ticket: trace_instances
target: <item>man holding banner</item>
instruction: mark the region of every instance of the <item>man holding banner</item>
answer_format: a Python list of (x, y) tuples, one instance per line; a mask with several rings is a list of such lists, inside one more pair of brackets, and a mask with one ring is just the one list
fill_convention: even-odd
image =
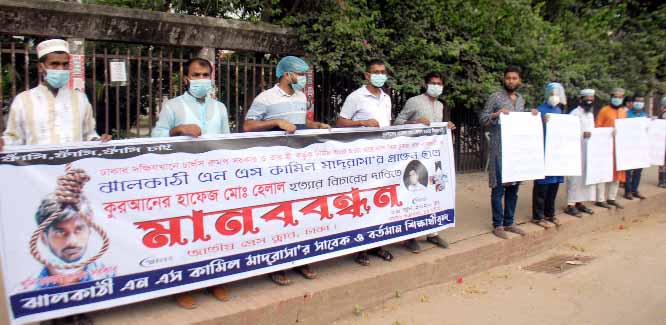
[[(641, 200), (646, 198), (640, 194), (638, 190), (638, 185), (639, 187), (641, 177), (642, 169), (633, 169), (631, 170), (627, 170), (626, 173), (625, 193), (624, 197), (628, 200), (633, 200), (633, 198), (637, 198)], [(627, 118), (634, 118), (647, 117), (647, 113), (644, 111), (645, 101), (645, 96), (639, 93), (635, 93), (633, 97), (633, 104), (631, 108), (627, 112)]]
[[(187, 61), (184, 66), (185, 81), (187, 88), (185, 94), (167, 101), (151, 134), (152, 137), (182, 136), (190, 136), (197, 137), (204, 135), (226, 134), (230, 133), (228, 119), (228, 113), (224, 104), (207, 96), (213, 86), (211, 78), (212, 74), (212, 65), (208, 60), (196, 57)], [(176, 295), (176, 302), (185, 309), (193, 309), (199, 306), (194, 297), (188, 292)], [(229, 301), (228, 295), (222, 285), (211, 287), (210, 291), (214, 297), (220, 301)]]
[[(376, 59), (372, 59), (366, 65), (366, 70), (364, 74), (367, 84), (352, 92), (345, 100), (340, 112), (336, 123), (338, 127), (388, 127), (391, 123), (391, 97), (382, 90), (387, 79), (387, 73), (385, 64), (382, 60)], [(393, 255), (387, 250), (381, 247), (358, 253), (355, 258), (356, 262), (367, 267), (370, 263), (368, 253), (372, 254), (386, 261), (393, 261)]]
[[(615, 120), (625, 118), (627, 117), (627, 112), (622, 106), (624, 98), (625, 90), (621, 88), (614, 88), (611, 93), (611, 103), (600, 110), (596, 120), (595, 127), (615, 127)], [(619, 183), (625, 181), (625, 175), (624, 171), (618, 171), (616, 166), (614, 163), (614, 180), (611, 182), (597, 184), (597, 197), (595, 205), (609, 209), (614, 206), (618, 209), (623, 209), (624, 207), (617, 202), (616, 199), (619, 188)]]
[(211, 78), (212, 74), (212, 65), (208, 60), (196, 57), (187, 61), (184, 66), (185, 81), (187, 88), (186, 92), (182, 95), (166, 102), (152, 133), (152, 137), (162, 137), (188, 135), (197, 137), (208, 134), (230, 134), (229, 128), (227, 107), (222, 103), (207, 96), (213, 86)]
[(6, 128), (0, 142), (0, 150), (6, 145), (41, 145), (100, 140), (104, 142), (111, 140), (111, 135), (105, 134), (100, 137), (95, 130), (95, 121), (90, 104), (85, 94), (67, 87), (70, 75), (69, 66), (70, 58), (69, 45), (65, 40), (51, 39), (39, 43), (36, 48), (39, 61), (37, 66), (40, 82), (38, 86), (18, 94), (11, 105)]
[[(560, 176), (547, 176), (543, 179), (534, 181), (532, 203), (533, 217), (532, 222), (544, 228), (550, 228), (549, 221), (559, 227), (560, 223), (555, 216), (555, 202), (560, 183), (564, 183), (564, 177)], [(546, 123), (548, 122), (549, 114), (562, 114), (561, 105), (566, 105), (566, 97), (564, 89), (560, 83), (550, 83), (546, 86), (545, 95), (545, 102), (538, 106), (538, 109), (544, 122), (544, 141), (546, 136)]]
[[(272, 88), (260, 93), (254, 100), (246, 115), (243, 126), (244, 132), (273, 131), (284, 131), (288, 133), (293, 133), (298, 129), (330, 129), (329, 124), (307, 120), (307, 99), (302, 90), (306, 85), (307, 81), (306, 72), (311, 68), (304, 60), (293, 56), (286, 56), (279, 61), (276, 67), (276, 75), (279, 79), (277, 84)], [(270, 274), (271, 280), (279, 285), (290, 285), (291, 281), (284, 270)], [(295, 268), (305, 279), (315, 279), (318, 275), (308, 264)]]
[(594, 201), (596, 196), (596, 185), (586, 185), (585, 181), (587, 172), (586, 168), (587, 144), (594, 128), (594, 122), (593, 105), (595, 97), (595, 91), (592, 89), (584, 89), (580, 92), (579, 105), (569, 114), (579, 118), (580, 122), (582, 137), (582, 161), (583, 171), (581, 176), (570, 176), (566, 178), (567, 188), (567, 207), (564, 212), (572, 216), (581, 217), (582, 213), (593, 214), (594, 212), (582, 203), (586, 201)]
[[(424, 76), (425, 90), (423, 94), (409, 98), (406, 102), (405, 106), (394, 121), (394, 125), (413, 124), (417, 124), (430, 125), (431, 122), (443, 122), (444, 118), (444, 106), (437, 98), (442, 94), (444, 81), (442, 75), (437, 72), (430, 72)], [(436, 232), (425, 237), (427, 241), (441, 248), (448, 248), (448, 243)], [(404, 242), (407, 249), (414, 253), (420, 252), (421, 248), (416, 239), (411, 239)], [(446, 126), (450, 129), (455, 129), (454, 124), (449, 121)]]

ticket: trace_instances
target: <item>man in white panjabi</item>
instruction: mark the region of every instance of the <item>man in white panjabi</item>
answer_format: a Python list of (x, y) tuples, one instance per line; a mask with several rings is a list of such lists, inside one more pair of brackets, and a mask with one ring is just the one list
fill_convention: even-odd
[[(55, 145), (76, 142), (100, 140), (104, 142), (111, 140), (111, 136), (107, 134), (99, 136), (95, 129), (95, 122), (90, 104), (85, 94), (68, 88), (69, 78), (69, 63), (70, 59), (68, 42), (58, 39), (51, 39), (39, 43), (36, 48), (38, 59), (38, 72), (40, 84), (36, 87), (18, 94), (12, 102), (5, 131), (0, 139), (0, 152), (5, 145), (11, 146), (20, 145)], [(51, 321), (55, 324), (89, 324), (93, 322), (85, 313)]]
[(582, 137), (582, 160), (583, 172), (581, 176), (571, 176), (566, 178), (567, 190), (567, 199), (568, 205), (564, 212), (575, 217), (582, 217), (582, 213), (593, 214), (592, 210), (584, 205), (583, 202), (596, 200), (596, 185), (586, 185), (585, 181), (587, 172), (586, 167), (586, 156), (588, 139), (591, 137), (591, 133), (595, 126), (593, 110), (593, 105), (595, 97), (595, 91), (592, 89), (583, 89), (580, 94), (579, 106), (569, 113), (579, 118), (580, 122)]
[(85, 94), (67, 87), (69, 80), (69, 63), (70, 59), (68, 43), (64, 40), (52, 39), (39, 43), (36, 50), (39, 59), (38, 68), (40, 84), (36, 87), (18, 94), (14, 99), (11, 105), (6, 128), (0, 141), (0, 151), (4, 145), (47, 145), (98, 140), (107, 141), (111, 139), (110, 135), (99, 136), (95, 129), (95, 122), (90, 104)]

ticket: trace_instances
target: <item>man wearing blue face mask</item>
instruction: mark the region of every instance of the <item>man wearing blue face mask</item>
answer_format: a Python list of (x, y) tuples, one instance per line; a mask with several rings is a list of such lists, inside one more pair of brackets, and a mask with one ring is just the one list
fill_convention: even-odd
[(18, 94), (12, 102), (5, 132), (0, 140), (0, 150), (6, 145), (33, 145), (64, 144), (73, 142), (90, 141), (96, 140), (109, 141), (112, 136), (104, 134), (100, 138), (95, 129), (95, 122), (90, 104), (84, 93), (67, 88), (69, 80), (69, 47), (66, 41), (58, 39), (51, 39), (38, 44), (36, 49), (39, 60), (38, 69), (40, 84), (36, 87)]
[[(310, 69), (308, 64), (303, 60), (294, 56), (286, 56), (279, 61), (276, 67), (276, 75), (279, 79), (275, 86), (259, 94), (254, 100), (245, 118), (243, 129), (246, 132), (271, 131), (284, 131), (288, 133), (293, 133), (298, 129), (330, 129), (329, 125), (307, 119), (307, 98), (301, 90), (305, 87), (307, 80), (305, 73)], [(271, 280), (278, 285), (288, 285), (292, 283), (285, 271), (278, 271), (269, 275)], [(306, 279), (315, 279), (318, 273), (307, 263), (294, 269)]]
[[(627, 117), (627, 112), (623, 105), (625, 90), (621, 88), (616, 88), (611, 91), (611, 103), (600, 110), (595, 121), (595, 127), (615, 127), (615, 120)], [(616, 199), (619, 187), (619, 183), (625, 181), (625, 172), (616, 170), (614, 160), (614, 180), (611, 182), (597, 184), (596, 196), (597, 197), (595, 205), (601, 207), (608, 209), (614, 207), (617, 209), (623, 209), (624, 207), (616, 201)]]
[[(628, 200), (632, 200), (636, 198), (643, 200), (646, 198), (640, 194), (638, 190), (639, 185), (641, 177), (642, 169), (635, 169), (633, 170), (627, 170), (626, 172), (625, 193), (624, 197)], [(632, 118), (647, 117), (647, 113), (644, 111), (645, 105), (645, 96), (639, 93), (635, 93), (633, 97), (633, 104), (631, 107), (627, 106), (627, 108), (631, 108), (627, 112), (627, 118)]]
[[(202, 135), (230, 134), (227, 109), (224, 104), (211, 98), (208, 94), (212, 88), (212, 66), (208, 60), (201, 58), (192, 58), (184, 64), (185, 81), (187, 86), (187, 91), (182, 95), (166, 102), (161, 112), (155, 127), (152, 132), (151, 137), (187, 136), (198, 137)], [(194, 297), (190, 293), (186, 292), (175, 296), (176, 302), (185, 309), (193, 309), (198, 306)], [(220, 301), (225, 301), (229, 299), (222, 285), (211, 287), (210, 291), (214, 297)]]
[(331, 128), (328, 124), (307, 120), (307, 99), (302, 90), (308, 81), (305, 74), (309, 69), (309, 65), (303, 60), (294, 56), (286, 56), (279, 61), (276, 67), (276, 75), (279, 79), (275, 86), (259, 94), (254, 100), (246, 115), (243, 127), (244, 132), (271, 131), (285, 131), (292, 134), (298, 129), (326, 129)]
[(151, 137), (186, 136), (197, 137), (203, 135), (230, 134), (227, 109), (224, 104), (211, 98), (208, 94), (213, 85), (211, 80), (212, 66), (208, 60), (201, 58), (192, 58), (184, 65), (185, 81), (188, 88), (184, 94), (166, 102), (161, 112), (155, 127), (152, 132)]

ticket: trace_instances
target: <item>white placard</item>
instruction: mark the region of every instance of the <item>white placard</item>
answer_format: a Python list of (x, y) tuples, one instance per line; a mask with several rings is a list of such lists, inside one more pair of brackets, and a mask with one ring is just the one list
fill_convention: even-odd
[(645, 168), (650, 167), (650, 145), (648, 139), (648, 125), (649, 119), (642, 117), (640, 118), (618, 119), (615, 122), (616, 137), (615, 135), (615, 146), (616, 168), (619, 171), (634, 169)]
[(118, 82), (122, 83), (127, 82), (127, 76), (126, 63), (123, 59), (119, 61), (113, 61), (109, 62), (110, 68), (110, 81), (113, 82)]
[(585, 184), (589, 185), (608, 182), (612, 181), (614, 176), (613, 167), (613, 128), (608, 127), (604, 128), (596, 128), (591, 131), (591, 136), (588, 140), (586, 148), (586, 175)]
[(502, 183), (506, 183), (529, 180), (542, 179), (545, 177), (544, 165), (544, 155), (543, 128), (541, 117), (528, 112), (512, 112), (509, 114), (501, 114), (500, 116), (502, 147)]
[(648, 129), (648, 133), (650, 148), (650, 163), (653, 165), (661, 166), (666, 163), (665, 159), (666, 153), (666, 120), (660, 119), (650, 121)]
[(548, 121), (546, 125), (545, 166), (545, 174), (549, 176), (578, 176), (582, 175), (581, 139), (580, 121), (577, 116), (557, 114), (548, 114)]

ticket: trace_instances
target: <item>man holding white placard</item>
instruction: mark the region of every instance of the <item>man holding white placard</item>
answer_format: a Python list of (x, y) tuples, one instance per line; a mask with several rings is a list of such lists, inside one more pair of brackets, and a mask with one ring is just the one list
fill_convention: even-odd
[(594, 122), (593, 105), (595, 97), (595, 91), (592, 89), (583, 89), (580, 94), (579, 106), (569, 113), (580, 120), (580, 127), (582, 135), (582, 160), (583, 171), (581, 176), (570, 176), (566, 178), (567, 188), (567, 207), (564, 212), (572, 216), (581, 217), (582, 213), (593, 214), (594, 212), (582, 203), (586, 201), (594, 201), (596, 196), (596, 185), (586, 185), (587, 170), (586, 165), (587, 146), (592, 134), (594, 127)]
[[(555, 216), (555, 202), (560, 183), (564, 182), (564, 176), (546, 176), (544, 179), (534, 180), (532, 202), (533, 217), (532, 222), (535, 224), (545, 228), (551, 228), (550, 222), (559, 227), (560, 223)], [(560, 83), (550, 83), (546, 86), (545, 97), (545, 102), (538, 106), (538, 110), (544, 122), (544, 136), (546, 136), (546, 125), (550, 114), (562, 114), (561, 105), (566, 105), (566, 97), (564, 89)]]
[[(615, 121), (618, 119), (625, 119), (627, 113), (622, 105), (624, 98), (625, 91), (621, 88), (615, 88), (611, 93), (612, 96), (610, 105), (603, 107), (599, 112), (596, 120), (595, 127), (615, 127)], [(625, 181), (625, 175), (624, 171), (618, 171), (615, 165), (614, 172), (614, 180), (611, 182), (597, 184), (597, 199), (595, 205), (609, 209), (614, 206), (618, 209), (623, 209), (623, 206), (616, 202), (617, 193), (619, 188), (619, 183)]]
[[(503, 77), (503, 90), (493, 93), (488, 99), (483, 110), (480, 115), (480, 123), (489, 129), (490, 133), (489, 154), (489, 185), (492, 189), (491, 197), (493, 232), (499, 238), (508, 239), (507, 231), (516, 233), (520, 235), (527, 235), (522, 229), (514, 225), (514, 215), (518, 197), (519, 183), (515, 182), (503, 184), (502, 179), (501, 138), (500, 115), (525, 111), (525, 102), (523, 97), (516, 92), (521, 82), (520, 75), (521, 71), (519, 67), (511, 66), (505, 69)], [(532, 112), (535, 116), (538, 112), (533, 108)], [(502, 201), (504, 197), (504, 207)]]
[[(625, 194), (624, 197), (628, 200), (633, 200), (633, 198), (637, 198), (641, 200), (646, 198), (640, 194), (638, 190), (638, 187), (640, 183), (642, 168), (626, 170)], [(633, 104), (631, 108), (627, 113), (627, 118), (632, 118), (647, 117), (647, 113), (644, 111), (645, 97), (641, 93), (636, 93), (633, 97)]]

